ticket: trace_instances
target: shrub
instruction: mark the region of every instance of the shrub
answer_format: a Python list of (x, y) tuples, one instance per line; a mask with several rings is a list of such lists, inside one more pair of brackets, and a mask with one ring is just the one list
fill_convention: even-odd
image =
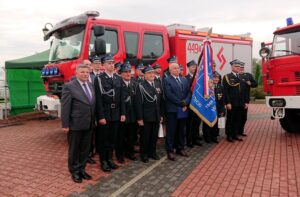
[(253, 97), (255, 97), (257, 99), (264, 99), (266, 95), (263, 89), (263, 86), (259, 85), (261, 86), (259, 86), (256, 88), (251, 88), (250, 92), (250, 96)]

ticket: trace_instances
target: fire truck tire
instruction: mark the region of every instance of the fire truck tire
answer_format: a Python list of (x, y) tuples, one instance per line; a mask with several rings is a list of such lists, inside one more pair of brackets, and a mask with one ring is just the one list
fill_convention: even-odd
[(287, 109), (285, 113), (285, 117), (281, 119), (280, 118), (280, 123), (282, 127), (286, 132), (291, 133), (300, 132), (300, 111), (297, 109)]

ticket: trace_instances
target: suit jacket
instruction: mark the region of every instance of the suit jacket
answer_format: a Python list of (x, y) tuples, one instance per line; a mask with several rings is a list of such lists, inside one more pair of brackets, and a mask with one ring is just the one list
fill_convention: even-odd
[[(125, 108), (120, 105), (124, 105), (124, 103), (121, 99), (121, 82), (122, 80), (118, 75), (114, 74), (112, 80), (105, 72), (98, 75), (100, 76), (95, 77), (94, 82), (96, 98), (96, 116), (97, 120), (103, 119), (103, 118), (107, 120), (108, 121), (119, 121), (121, 115), (125, 115), (126, 114), (123, 110)], [(114, 94), (112, 97), (112, 92), (111, 90), (114, 90)], [(100, 85), (103, 91), (103, 93), (100, 88), (100, 87)], [(111, 91), (110, 93), (107, 92)]]
[(90, 129), (94, 122), (94, 118), (96, 102), (94, 89), (91, 83), (87, 83), (92, 94), (92, 102), (90, 103), (88, 98), (82, 87), (78, 81), (79, 80), (74, 80), (65, 84), (62, 91), (61, 105), (62, 109), (61, 113), (62, 127), (64, 128), (68, 128), (71, 130), (85, 130)]
[(169, 75), (163, 79), (163, 86), (165, 97), (165, 106), (166, 112), (177, 112), (178, 108), (181, 107), (188, 106), (190, 102), (191, 98), (191, 93), (190, 89), (189, 84), (186, 78), (180, 76), (179, 78), (182, 84), (182, 90), (180, 85), (172, 75)]
[(125, 112), (126, 120), (125, 122), (128, 123), (132, 123), (136, 122), (135, 102), (136, 92), (136, 88), (137, 84), (132, 78), (130, 81), (129, 87), (127, 86), (123, 80), (122, 81), (122, 99), (120, 100), (124, 101), (124, 105), (122, 105), (122, 107), (126, 108), (122, 110)]
[[(143, 120), (146, 122), (159, 122), (161, 117), (163, 117), (163, 111), (164, 113), (162, 98), (162, 88), (160, 84), (154, 82), (154, 87), (150, 85), (148, 81), (145, 80), (145, 81), (138, 85), (136, 94), (136, 110), (137, 120)], [(156, 97), (156, 101), (152, 99)]]
[(243, 107), (245, 106), (245, 103), (249, 103), (249, 98), (248, 94), (246, 90), (246, 86), (244, 82), (239, 78), (234, 75), (233, 73), (229, 73), (223, 77), (224, 95), (225, 104), (231, 104), (232, 106)]

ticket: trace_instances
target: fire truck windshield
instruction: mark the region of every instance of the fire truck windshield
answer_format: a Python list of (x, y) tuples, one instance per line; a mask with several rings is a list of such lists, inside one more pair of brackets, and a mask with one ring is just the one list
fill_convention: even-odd
[(298, 31), (299, 32), (294, 32), (288, 33), (278, 34), (274, 36), (273, 46), (272, 53), (271, 57), (275, 57), (293, 55), (299, 55), (300, 53), (300, 32)]
[(81, 26), (77, 26), (65, 29), (61, 29), (57, 31), (53, 34), (53, 38), (50, 51), (49, 60), (51, 62), (56, 62), (58, 61), (76, 59), (80, 55), (82, 46), (84, 33), (85, 31), (85, 26), (83, 25), (79, 25)]

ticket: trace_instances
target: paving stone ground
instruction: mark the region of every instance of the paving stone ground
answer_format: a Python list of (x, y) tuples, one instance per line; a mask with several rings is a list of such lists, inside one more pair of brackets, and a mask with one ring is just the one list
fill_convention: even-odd
[(168, 161), (165, 156), (163, 141), (160, 141), (159, 154), (163, 158), (159, 161), (152, 161), (146, 165), (139, 161), (126, 163), (118, 170), (111, 174), (104, 173), (99, 169), (99, 165), (88, 165), (87, 171), (93, 176), (93, 180), (78, 184), (73, 183), (67, 169), (67, 144), (65, 134), (61, 132), (59, 120), (38, 120), (25, 122), (21, 125), (0, 128), (0, 161), (1, 165), (0, 176), (0, 196), (114, 196), (272, 196), (300, 196), (300, 156), (299, 152), (300, 140), (300, 134), (289, 134), (282, 130), (278, 122), (270, 120), (270, 111), (264, 104), (252, 104), (249, 110), (249, 119), (246, 126), (248, 137), (244, 138), (244, 142), (236, 142), (232, 145), (223, 139), (218, 145), (210, 144), (205, 144), (201, 147), (196, 147), (188, 150), (190, 158), (178, 157), (178, 161), (174, 162)]

